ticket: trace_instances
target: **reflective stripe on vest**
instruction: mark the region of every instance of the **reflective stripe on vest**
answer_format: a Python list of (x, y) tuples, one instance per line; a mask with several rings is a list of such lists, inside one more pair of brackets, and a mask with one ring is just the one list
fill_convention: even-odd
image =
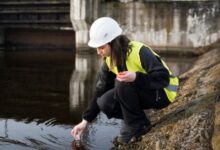
[(168, 85), (166, 88), (170, 91), (175, 91), (173, 92), (177, 91), (178, 86), (176, 85)]
[[(173, 76), (172, 72), (169, 69), (165, 62), (161, 59), (159, 55), (153, 51), (150, 47), (147, 46), (142, 43), (134, 41), (132, 41), (128, 44), (132, 46), (132, 50), (128, 57), (126, 59), (126, 66), (128, 70), (128, 71), (135, 72), (141, 72), (147, 74), (146, 70), (142, 67), (140, 57), (139, 52), (142, 46), (146, 46), (150, 51), (160, 59), (163, 65), (169, 72), (170, 77), (170, 81), (168, 86), (164, 88), (164, 90), (167, 96), (171, 103), (172, 102), (174, 101), (177, 94), (178, 84), (179, 86), (179, 81), (177, 77)], [(106, 62), (108, 66), (113, 73), (118, 74), (118, 71), (116, 66), (112, 66), (114, 67), (110, 68), (110, 57), (107, 57), (106, 60)]]

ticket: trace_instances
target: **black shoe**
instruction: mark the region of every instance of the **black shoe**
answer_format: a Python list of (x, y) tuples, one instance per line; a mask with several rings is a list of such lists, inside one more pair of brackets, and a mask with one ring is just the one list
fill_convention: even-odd
[(140, 128), (134, 128), (130, 127), (127, 125), (123, 125), (120, 135), (116, 137), (113, 141), (113, 143), (117, 145), (118, 144), (125, 144), (135, 142), (140, 140), (142, 135), (143, 135), (150, 131), (151, 127), (150, 125), (148, 126), (144, 126)]

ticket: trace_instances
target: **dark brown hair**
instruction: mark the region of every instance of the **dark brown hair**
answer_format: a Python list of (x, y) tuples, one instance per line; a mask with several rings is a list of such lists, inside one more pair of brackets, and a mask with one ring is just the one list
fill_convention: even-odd
[(129, 54), (131, 50), (131, 46), (129, 44), (130, 40), (125, 35), (121, 35), (117, 37), (109, 43), (109, 44), (111, 48), (110, 63), (110, 65), (111, 69), (114, 65), (123, 67), (125, 64), (124, 65), (126, 58), (126, 56), (129, 55)]

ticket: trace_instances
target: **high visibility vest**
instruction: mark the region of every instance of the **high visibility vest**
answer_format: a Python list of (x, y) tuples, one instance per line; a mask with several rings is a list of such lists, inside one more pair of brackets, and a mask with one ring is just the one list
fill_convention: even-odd
[[(128, 57), (126, 59), (126, 66), (128, 71), (135, 72), (141, 72), (147, 74), (146, 70), (142, 67), (140, 57), (139, 52), (142, 46), (148, 47), (152, 52), (155, 55), (160, 59), (164, 67), (169, 71), (170, 79), (169, 84), (168, 86), (164, 88), (164, 90), (170, 102), (172, 102), (174, 101), (177, 94), (177, 90), (179, 83), (179, 81), (177, 77), (173, 76), (172, 72), (170, 70), (166, 64), (160, 57), (157, 53), (154, 52), (151, 48), (147, 46), (142, 43), (134, 41), (132, 41), (128, 44), (131, 45), (132, 45), (132, 50)], [(106, 57), (106, 63), (111, 71), (117, 75), (118, 73), (118, 71), (117, 66), (110, 67), (110, 57)]]

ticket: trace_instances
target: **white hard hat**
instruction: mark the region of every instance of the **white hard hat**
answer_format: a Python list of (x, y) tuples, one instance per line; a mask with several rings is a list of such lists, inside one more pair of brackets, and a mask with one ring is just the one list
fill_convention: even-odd
[(111, 41), (122, 33), (122, 30), (117, 22), (113, 19), (109, 17), (102, 17), (96, 20), (95, 20), (91, 26), (89, 34), (90, 38), (89, 42), (88, 43), (89, 46), (95, 48), (99, 47)]

